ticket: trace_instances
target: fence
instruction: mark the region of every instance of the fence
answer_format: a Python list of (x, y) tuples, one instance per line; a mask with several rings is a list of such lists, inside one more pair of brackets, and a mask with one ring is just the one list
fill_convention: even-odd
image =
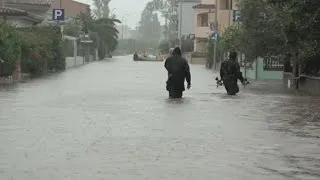
[(78, 42), (77, 38), (70, 36), (64, 36), (64, 48), (66, 56), (66, 69), (74, 67), (81, 65), (83, 65), (90, 62), (98, 60), (97, 59), (97, 50), (93, 48), (92, 47), (90, 44), (86, 43), (78, 43)]
[(284, 67), (283, 58), (280, 56), (268, 56), (270, 57), (265, 57), (263, 61), (264, 61), (264, 70), (267, 71), (283, 71)]
[(283, 79), (283, 64), (280, 57), (268, 57), (266, 58), (258, 58), (254, 61), (251, 63), (247, 63), (246, 67), (245, 68), (243, 63), (241, 70), (246, 77), (250, 79), (263, 80), (279, 80)]
[(66, 64), (66, 69), (78, 66), (84, 64), (84, 60), (83, 56), (80, 56), (78, 55), (79, 53), (78, 47), (77, 38), (70, 36), (64, 36), (64, 48), (66, 56), (66, 60), (65, 58)]

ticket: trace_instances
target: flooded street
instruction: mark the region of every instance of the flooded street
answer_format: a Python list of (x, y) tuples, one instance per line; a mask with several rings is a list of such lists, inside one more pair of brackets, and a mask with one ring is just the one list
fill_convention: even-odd
[(253, 82), (240, 92), (239, 96), (229, 98), (222, 87), (216, 88), (213, 73), (202, 66), (191, 66), (192, 80), (192, 88), (184, 93), (184, 99), (177, 101), (168, 101), (168, 94), (165, 89), (166, 73), (162, 62), (133, 62), (131, 57), (116, 57), (112, 60), (97, 62), (48, 77), (21, 84), (15, 87), (2, 87), (0, 91), (0, 180), (145, 180), (213, 180), (320, 180), (320, 99), (313, 97), (299, 97), (285, 94), (280, 90), (274, 90), (271, 85)]

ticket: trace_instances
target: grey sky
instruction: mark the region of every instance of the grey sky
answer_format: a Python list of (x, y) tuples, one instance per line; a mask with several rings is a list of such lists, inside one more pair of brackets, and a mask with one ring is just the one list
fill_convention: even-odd
[[(124, 19), (123, 23), (127, 22), (127, 24), (131, 27), (135, 27), (138, 23), (139, 22), (141, 13), (148, 2), (153, 0), (111, 0), (110, 7), (110, 9), (120, 20)], [(92, 4), (92, 0), (76, 0), (76, 1)], [(159, 15), (160, 20), (163, 21), (162, 20)]]

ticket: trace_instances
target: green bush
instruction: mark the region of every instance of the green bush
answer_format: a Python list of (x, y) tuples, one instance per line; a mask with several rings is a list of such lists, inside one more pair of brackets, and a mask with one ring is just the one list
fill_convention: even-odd
[(20, 56), (20, 43), (17, 31), (14, 27), (4, 22), (0, 22), (0, 58), (5, 62), (0, 62), (0, 74), (5, 75), (12, 75), (16, 68), (16, 65), (19, 60)]
[(41, 27), (37, 26), (37, 27), (24, 28), (20, 28), (19, 32), (21, 39), (21, 69), (23, 73), (29, 73), (33, 75), (41, 75), (49, 71), (57, 71), (65, 69), (65, 55), (63, 51), (63, 45), (60, 30), (60, 28), (56, 26), (45, 26)]

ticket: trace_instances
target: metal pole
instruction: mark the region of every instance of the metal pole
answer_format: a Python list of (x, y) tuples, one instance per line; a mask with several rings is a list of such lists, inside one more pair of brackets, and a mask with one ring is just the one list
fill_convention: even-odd
[[(121, 38), (123, 41), (124, 37), (124, 24), (122, 23), (121, 30)], [(124, 22), (124, 18), (123, 16), (122, 21), (123, 22)]]
[(179, 16), (179, 45), (182, 50), (182, 1), (180, 0), (179, 5), (180, 5)]
[(229, 8), (228, 6), (229, 12), (228, 24), (228, 28), (231, 24), (231, 18), (232, 14), (231, 16), (232, 10), (232, 3), (231, 5), (232, 1), (233, 0), (228, 0), (228, 4)]
[[(217, 32), (218, 28), (218, 8), (219, 10), (218, 5), (218, 0), (215, 0), (215, 20), (214, 29), (215, 33), (219, 33)], [(214, 56), (213, 69), (216, 70), (217, 56), (217, 48), (218, 42), (217, 44), (217, 39), (215, 39), (214, 46)]]
[(60, 0), (60, 8), (62, 8), (62, 0)]

